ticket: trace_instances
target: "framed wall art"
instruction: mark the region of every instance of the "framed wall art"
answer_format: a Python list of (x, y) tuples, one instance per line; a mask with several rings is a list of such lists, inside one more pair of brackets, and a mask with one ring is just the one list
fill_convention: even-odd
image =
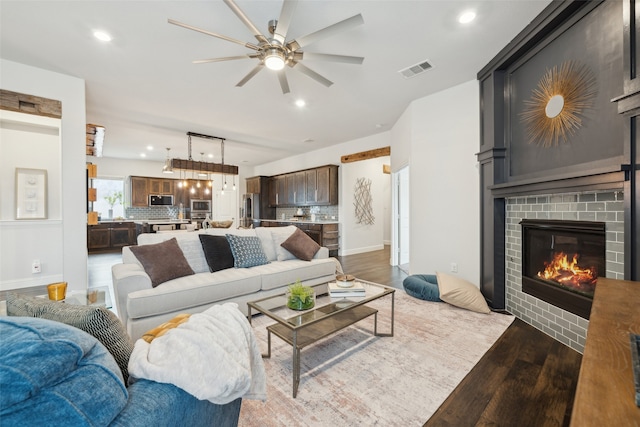
[(16, 168), (15, 179), (15, 211), (16, 219), (20, 220), (27, 219), (47, 219), (47, 171), (43, 169)]

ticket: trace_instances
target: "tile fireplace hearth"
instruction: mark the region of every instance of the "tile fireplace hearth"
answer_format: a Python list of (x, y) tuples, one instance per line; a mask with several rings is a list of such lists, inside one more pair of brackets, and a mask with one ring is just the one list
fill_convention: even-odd
[(523, 288), (522, 237), (521, 221), (526, 220), (548, 220), (586, 222), (597, 222), (605, 224), (605, 264), (603, 269), (598, 271), (597, 275), (617, 279), (624, 279), (624, 194), (620, 191), (611, 190), (597, 192), (569, 193), (506, 198), (505, 251), (505, 288), (506, 310), (577, 351), (582, 352), (584, 348), (588, 320), (562, 307), (526, 292)]

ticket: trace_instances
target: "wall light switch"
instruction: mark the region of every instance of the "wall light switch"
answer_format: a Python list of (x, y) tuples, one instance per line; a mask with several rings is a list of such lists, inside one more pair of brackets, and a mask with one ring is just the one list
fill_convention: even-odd
[(36, 274), (41, 273), (41, 267), (40, 260), (37, 259), (33, 261), (32, 266), (32, 274)]
[(452, 262), (450, 268), (451, 272), (456, 273), (458, 273), (458, 264), (454, 262)]

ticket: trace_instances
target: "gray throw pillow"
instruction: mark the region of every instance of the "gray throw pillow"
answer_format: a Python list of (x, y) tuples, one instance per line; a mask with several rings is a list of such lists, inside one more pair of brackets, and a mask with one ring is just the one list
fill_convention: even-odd
[(133, 344), (120, 319), (111, 311), (103, 307), (75, 305), (52, 301), (47, 299), (20, 295), (8, 293), (6, 303), (8, 316), (18, 316), (42, 318), (59, 322), (78, 328), (92, 335), (104, 345), (114, 358), (121, 371), (126, 385), (128, 377), (128, 363), (133, 348)]
[(226, 234), (234, 259), (234, 266), (237, 268), (245, 268), (267, 264), (270, 263), (269, 262), (263, 250), (260, 239), (256, 236), (239, 236), (230, 234)]
[(194, 274), (181, 249), (177, 242), (176, 238), (171, 239), (160, 243), (146, 245), (130, 246), (130, 250), (136, 257), (142, 265), (145, 271), (150, 277), (153, 288), (167, 281), (181, 277)]

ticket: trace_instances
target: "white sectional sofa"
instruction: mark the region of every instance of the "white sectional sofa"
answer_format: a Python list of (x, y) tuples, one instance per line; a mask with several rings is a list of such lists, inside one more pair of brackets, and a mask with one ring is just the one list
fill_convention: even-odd
[[(340, 268), (337, 259), (328, 257), (328, 249), (322, 246), (311, 261), (299, 260), (279, 246), (297, 227), (269, 227), (253, 229), (210, 229), (193, 232), (184, 231), (169, 233), (141, 234), (138, 238), (138, 245), (154, 244), (175, 238), (187, 261), (195, 274), (177, 278), (152, 287), (151, 279), (129, 247), (123, 247), (123, 263), (112, 266), (112, 274), (117, 310), (131, 337), (135, 340), (151, 329), (181, 313), (195, 313), (203, 311), (213, 305), (228, 302), (236, 302), (241, 310), (247, 315), (247, 302), (280, 293), (284, 293), (288, 285), (298, 280), (309, 286), (323, 284), (335, 279), (336, 270)], [(258, 237), (269, 263), (249, 268), (229, 268), (211, 273), (199, 238), (200, 233), (219, 235), (231, 234)], [(286, 253), (285, 260), (277, 260), (282, 253)], [(326, 287), (317, 289), (318, 293), (326, 292)]]

